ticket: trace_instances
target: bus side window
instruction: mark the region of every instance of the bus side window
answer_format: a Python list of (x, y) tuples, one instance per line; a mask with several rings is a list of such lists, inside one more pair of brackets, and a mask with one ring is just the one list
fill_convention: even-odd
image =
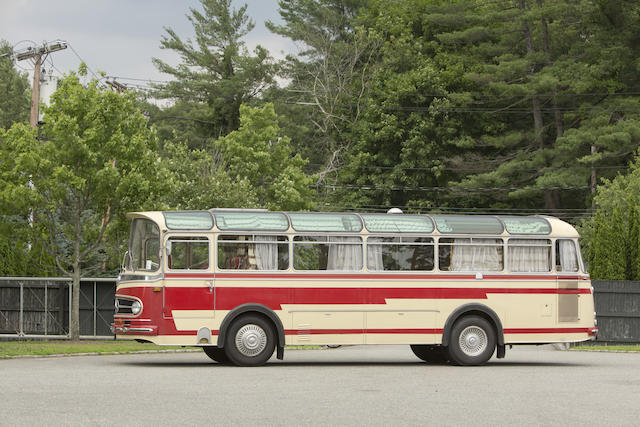
[(218, 264), (218, 268), (234, 270), (242, 269), (261, 270), (287, 270), (289, 265), (288, 240), (287, 236), (261, 235), (220, 235), (217, 242)]
[(367, 268), (372, 271), (431, 271), (434, 267), (434, 247), (432, 238), (412, 237), (369, 237), (367, 240)]
[(512, 238), (508, 240), (508, 252), (507, 256), (508, 260), (507, 264), (510, 271), (515, 272), (547, 272), (551, 271), (551, 241), (547, 239), (530, 239)]
[(556, 242), (556, 271), (561, 272), (578, 272), (578, 264), (576, 247), (574, 241), (567, 239), (558, 239)]
[(325, 270), (358, 271), (363, 268), (363, 251), (362, 238), (355, 236), (294, 236), (293, 251), (294, 269), (299, 270)]
[(167, 245), (170, 249), (170, 253), (167, 257), (168, 267), (173, 270), (207, 270), (209, 267), (209, 240), (204, 237), (171, 237)]
[(439, 252), (440, 270), (447, 271), (503, 271), (504, 258), (503, 256), (504, 250), (502, 239), (482, 238), (441, 238), (439, 241)]

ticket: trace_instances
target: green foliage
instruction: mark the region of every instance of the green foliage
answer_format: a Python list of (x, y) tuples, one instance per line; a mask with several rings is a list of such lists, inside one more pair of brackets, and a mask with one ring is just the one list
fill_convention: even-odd
[(209, 109), (208, 115), (215, 123), (205, 136), (214, 136), (225, 135), (239, 127), (239, 106), (252, 99), (271, 83), (275, 68), (267, 51), (261, 46), (256, 47), (252, 55), (246, 50), (242, 38), (252, 30), (254, 25), (246, 14), (247, 5), (236, 10), (231, 8), (231, 0), (200, 0), (203, 11), (191, 8), (188, 17), (194, 28), (195, 40), (183, 40), (170, 28), (166, 28), (166, 33), (161, 42), (161, 48), (172, 50), (180, 54), (181, 62), (178, 66), (172, 66), (156, 58), (152, 60), (160, 71), (174, 76), (174, 80), (160, 87), (160, 96), (194, 104), (205, 104)]
[(606, 180), (599, 188), (595, 199), (597, 210), (596, 216), (583, 225), (582, 230), (593, 230), (586, 233), (585, 249), (589, 263), (589, 268), (592, 278), (597, 279), (620, 280), (639, 280), (640, 262), (640, 217), (639, 213), (640, 205), (640, 157), (637, 156), (630, 166), (630, 173), (626, 175), (620, 175), (611, 181)]
[[(88, 87), (83, 87), (74, 73), (60, 80), (58, 89), (52, 97), (51, 106), (46, 109), (41, 140), (36, 140), (33, 130), (24, 124), (15, 124), (6, 133), (1, 147), (2, 169), (2, 188), (0, 192), (0, 209), (10, 215), (26, 217), (32, 211), (34, 219), (31, 237), (45, 248), (57, 267), (63, 274), (73, 278), (73, 306), (79, 309), (79, 280), (82, 275), (101, 269), (106, 261), (108, 246), (107, 237), (117, 233), (118, 225), (124, 223), (124, 214), (128, 211), (153, 208), (155, 195), (167, 190), (156, 152), (156, 136), (147, 126), (147, 121), (137, 107), (134, 95), (102, 92), (93, 80)], [(74, 311), (70, 329), (73, 336), (77, 339), (79, 311)]]
[(304, 210), (313, 208), (311, 187), (312, 179), (302, 171), (306, 161), (299, 156), (291, 153), (290, 139), (282, 134), (272, 103), (261, 108), (257, 107), (240, 106), (241, 122), (239, 129), (220, 139), (216, 144), (223, 154), (228, 166), (228, 172), (232, 179), (240, 182), (245, 181), (254, 189), (258, 204), (273, 210)]
[(27, 78), (27, 74), (17, 71), (14, 66), (14, 62), (11, 56), (12, 50), (9, 44), (3, 40), (0, 40), (0, 129), (8, 129), (13, 123), (22, 122), (28, 122), (29, 118), (30, 100), (30, 85)]
[(221, 154), (216, 150), (212, 149), (190, 150), (185, 143), (180, 142), (166, 141), (163, 152), (163, 166), (170, 174), (172, 192), (165, 194), (162, 199), (164, 205), (174, 209), (194, 210), (216, 208), (255, 208), (259, 207), (255, 190), (246, 178), (240, 177), (234, 180), (225, 169)]

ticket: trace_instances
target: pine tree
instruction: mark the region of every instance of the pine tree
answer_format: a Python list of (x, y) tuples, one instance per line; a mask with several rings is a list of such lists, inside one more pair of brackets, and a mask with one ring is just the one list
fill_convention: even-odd
[(628, 237), (628, 268), (627, 279), (636, 281), (640, 280), (640, 216), (636, 205), (631, 205), (628, 217), (629, 228)]
[(196, 118), (216, 123), (208, 129), (207, 136), (216, 137), (223, 136), (239, 127), (239, 106), (252, 99), (273, 82), (274, 66), (268, 52), (262, 46), (257, 46), (252, 55), (247, 51), (242, 40), (253, 28), (254, 24), (246, 14), (247, 6), (243, 6), (238, 9), (231, 9), (232, 0), (200, 0), (202, 11), (191, 8), (187, 17), (194, 27), (195, 40), (183, 40), (172, 28), (165, 28), (166, 33), (161, 42), (161, 48), (172, 50), (180, 54), (182, 62), (176, 67), (154, 57), (153, 62), (161, 72), (171, 75), (176, 79), (161, 86), (159, 96), (195, 104), (203, 104), (207, 106), (206, 115)]

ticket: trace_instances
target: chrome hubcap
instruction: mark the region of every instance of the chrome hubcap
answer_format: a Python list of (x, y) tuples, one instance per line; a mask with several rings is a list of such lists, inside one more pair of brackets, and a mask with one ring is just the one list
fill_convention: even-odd
[(266, 348), (267, 342), (267, 336), (265, 331), (260, 326), (253, 324), (248, 324), (241, 327), (238, 331), (235, 337), (235, 343), (238, 350), (242, 355), (250, 357), (258, 355)]
[(459, 336), (459, 346), (463, 353), (468, 356), (477, 356), (487, 349), (488, 341), (486, 332), (480, 327), (471, 325), (464, 329)]

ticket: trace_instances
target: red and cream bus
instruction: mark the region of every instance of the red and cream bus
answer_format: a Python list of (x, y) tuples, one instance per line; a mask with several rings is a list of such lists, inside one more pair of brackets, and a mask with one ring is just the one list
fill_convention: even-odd
[(264, 364), (275, 352), (280, 360), (287, 345), (408, 344), (417, 357), (428, 362), (479, 366), (495, 355), (502, 359), (507, 345), (576, 342), (593, 339), (597, 331), (591, 282), (581, 259), (577, 232), (572, 226), (556, 218), (543, 216), (488, 216), (278, 212), (255, 210), (213, 209), (208, 211), (131, 212), (130, 244), (116, 290), (116, 309), (113, 328), (118, 337), (148, 341), (162, 345), (200, 346), (212, 360), (247, 366)]

